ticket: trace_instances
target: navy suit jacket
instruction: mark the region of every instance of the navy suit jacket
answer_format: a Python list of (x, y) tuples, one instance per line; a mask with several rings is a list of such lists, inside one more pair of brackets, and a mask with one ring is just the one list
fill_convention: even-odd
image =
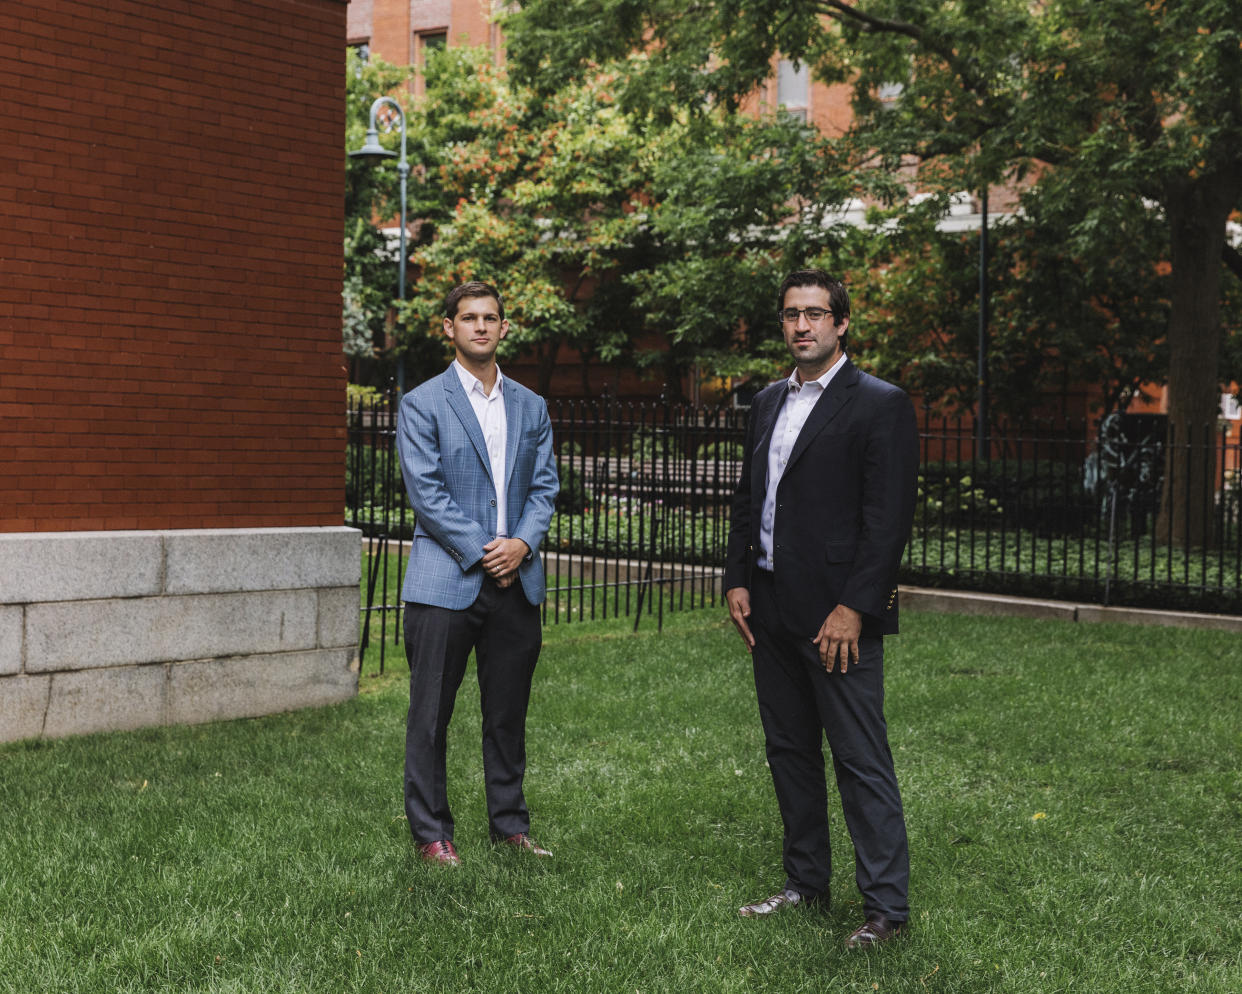
[[(421, 384), (403, 398), (399, 410), (397, 438), (401, 468), (416, 521), (407, 571), (402, 586), (402, 600), (460, 610), (470, 606), (480, 593), (483, 577), (483, 546), (497, 536), (496, 487), (481, 427), (453, 366)], [(508, 535), (525, 541), (532, 553), (519, 567), (518, 580), (529, 603), (540, 604), (545, 598), (545, 578), (539, 549), (549, 527), (559, 486), (553, 450), (550, 420), (544, 399), (510, 378), (504, 378), (503, 395), (507, 423), (505, 492)]]
[[(898, 604), (896, 578), (902, 552), (911, 532), (917, 484), (918, 438), (914, 407), (903, 390), (858, 370), (847, 357), (808, 417), (794, 445), (777, 489), (773, 544), (776, 598), (785, 626), (812, 639), (837, 603), (853, 608), (863, 615), (863, 637), (897, 632)], [(768, 452), (776, 417), (788, 389), (785, 380), (765, 388), (754, 398), (747, 427), (742, 474), (733, 500), (724, 587), (749, 587), (758, 556), (760, 523), (767, 482)]]

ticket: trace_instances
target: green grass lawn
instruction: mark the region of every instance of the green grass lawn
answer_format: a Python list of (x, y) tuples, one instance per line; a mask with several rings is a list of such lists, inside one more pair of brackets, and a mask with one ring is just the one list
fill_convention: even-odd
[(476, 687), (468, 676), (450, 738), (450, 783), (463, 866), (455, 872), (418, 863), (403, 819), (400, 784), (405, 703), (404, 659), (391, 654), (385, 675), (363, 675), (360, 697), (341, 706), (262, 719), (0, 747), (0, 991), (30, 992), (619, 992), (1229, 992), (1242, 991), (1242, 639), (1215, 632), (908, 614), (903, 635), (888, 644), (888, 716), (911, 832), (914, 927), (906, 940), (876, 951), (846, 952), (841, 939), (861, 919), (848, 838), (834, 807), (834, 907), (743, 921), (736, 907), (780, 886), (780, 831), (745, 654), (719, 610), (666, 616), (663, 635), (619, 621), (549, 627), (530, 712), (528, 793), (537, 838), (556, 852), (544, 862), (486, 843)]

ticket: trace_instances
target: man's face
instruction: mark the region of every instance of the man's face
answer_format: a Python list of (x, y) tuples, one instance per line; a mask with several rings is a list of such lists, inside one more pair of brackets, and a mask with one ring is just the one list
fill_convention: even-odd
[(464, 363), (487, 363), (493, 359), (500, 341), (506, 336), (509, 328), (509, 322), (500, 318), (498, 302), (491, 296), (464, 297), (458, 302), (457, 311), (453, 318), (445, 318), (443, 324), (444, 332), (453, 344), (458, 357)]
[[(793, 309), (800, 312), (795, 320), (791, 322), (782, 317), (781, 324), (784, 339), (803, 381), (817, 379), (833, 365), (841, 354), (840, 337), (847, 331), (849, 321), (847, 316), (834, 326), (830, 305), (830, 295), (828, 289), (818, 286), (790, 287), (786, 293), (782, 311), (786, 313)], [(811, 321), (803, 311), (808, 308), (826, 311), (821, 321)]]

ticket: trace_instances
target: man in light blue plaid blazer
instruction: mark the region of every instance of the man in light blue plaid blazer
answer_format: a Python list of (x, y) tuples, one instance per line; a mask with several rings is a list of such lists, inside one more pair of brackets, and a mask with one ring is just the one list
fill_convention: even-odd
[(448, 803), (445, 749), (448, 726), (471, 649), (475, 652), (481, 699), (485, 789), (491, 839), (539, 855), (551, 855), (531, 840), (529, 815), (523, 792), (525, 765), (525, 722), (534, 668), (541, 648), (540, 605), (546, 592), (539, 549), (550, 523), (558, 488), (549, 417), (544, 399), (500, 373), (494, 354), (508, 330), (501, 297), (488, 283), (467, 283), (454, 289), (445, 302), (444, 330), (457, 354), (449, 369), (412, 390), (401, 401), (397, 433), (400, 462), (416, 525), (401, 595), (406, 604), (404, 634), (411, 675), (405, 763), (405, 809), (420, 856), (435, 863), (457, 865), (453, 820)]

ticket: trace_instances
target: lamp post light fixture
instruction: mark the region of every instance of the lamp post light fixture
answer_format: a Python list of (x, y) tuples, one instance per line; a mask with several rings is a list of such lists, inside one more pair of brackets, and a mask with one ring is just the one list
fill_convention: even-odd
[[(398, 158), (397, 167), (399, 177), (400, 203), (399, 254), (398, 265), (398, 302), (404, 302), (407, 237), (407, 187), (410, 168), (407, 156), (407, 133), (405, 112), (397, 101), (387, 96), (380, 96), (374, 100), (370, 108), (368, 129), (363, 147), (349, 153), (349, 157), (373, 164), (392, 158)], [(401, 150), (399, 155), (383, 147), (379, 141), (378, 112), (385, 105), (395, 113), (400, 130)], [(397, 366), (397, 384), (399, 395), (404, 394), (404, 360), (399, 358)], [(385, 132), (391, 132), (393, 123), (390, 117), (384, 128)]]

